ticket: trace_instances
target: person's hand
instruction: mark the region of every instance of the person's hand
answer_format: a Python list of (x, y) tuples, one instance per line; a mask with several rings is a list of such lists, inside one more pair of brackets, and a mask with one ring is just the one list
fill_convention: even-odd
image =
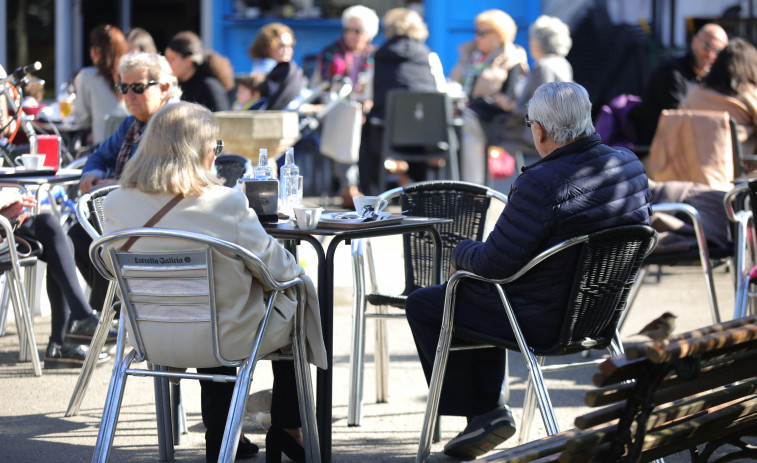
[(0, 210), (0, 214), (9, 219), (14, 219), (25, 214), (28, 216), (27, 209), (35, 207), (37, 203), (33, 195), (27, 194), (22, 195), (20, 194), (16, 194), (7, 201), (4, 201), (5, 205)]
[(502, 93), (498, 93), (494, 95), (494, 100), (497, 105), (501, 108), (506, 111), (513, 111), (515, 107), (515, 102), (504, 94)]
[(116, 183), (116, 179), (101, 179), (97, 174), (91, 173), (82, 176), (79, 188), (82, 193), (86, 193), (96, 186), (98, 186)]

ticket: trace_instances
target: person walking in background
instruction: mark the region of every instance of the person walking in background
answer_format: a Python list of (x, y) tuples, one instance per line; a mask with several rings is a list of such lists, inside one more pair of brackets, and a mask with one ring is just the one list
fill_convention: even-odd
[(641, 102), (630, 114), (630, 118), (636, 129), (636, 145), (650, 145), (656, 130), (660, 114), (665, 109), (674, 109), (678, 108), (692, 86), (700, 82), (706, 76), (721, 50), (728, 44), (729, 39), (725, 30), (717, 24), (709, 23), (701, 27), (692, 37), (690, 50), (682, 57), (674, 58), (663, 63), (653, 71), (646, 86)]
[[(212, 111), (225, 111), (231, 109), (227, 92), (233, 88), (233, 70), (228, 59), (213, 53), (206, 54), (201, 40), (193, 31), (183, 31), (176, 34), (169, 42), (165, 51), (165, 56), (180, 84), (182, 92), (182, 100), (201, 104)], [(222, 83), (221, 78), (227, 83)], [(226, 65), (222, 64), (225, 59)]]
[(93, 66), (83, 68), (77, 75), (74, 81), (77, 97), (74, 106), (74, 122), (78, 129), (91, 129), (91, 143), (98, 145), (106, 139), (106, 118), (110, 116), (120, 116), (125, 117), (127, 114), (122, 95), (117, 92), (115, 86), (118, 76), (119, 59), (127, 50), (127, 44), (126, 39), (120, 29), (108, 24), (98, 26), (89, 33), (90, 46), (89, 51)]
[(504, 11), (493, 9), (480, 12), (474, 20), (475, 26), (475, 40), (462, 44), (458, 49), (460, 58), (450, 74), (450, 80), (460, 83), (463, 91), (469, 100), (469, 106), (463, 113), (463, 125), (461, 133), (461, 176), (462, 180), (484, 184), (486, 136), (481, 124), (481, 119), (488, 118), (489, 114), (479, 114), (471, 103), (478, 98), (491, 100), (499, 91), (512, 98), (516, 81), (528, 72), (527, 56), (523, 48), (513, 43), (517, 32), (517, 27), (513, 19)]
[(154, 42), (152, 35), (146, 30), (139, 27), (131, 28), (126, 35), (128, 52), (133, 52), (158, 53), (158, 50)]
[[(428, 28), (420, 15), (413, 10), (405, 8), (395, 8), (388, 11), (383, 17), (384, 31), (387, 40), (374, 54), (375, 68), (373, 83), (373, 105), (363, 126), (359, 158), (360, 190), (369, 195), (379, 194), (384, 185), (378, 185), (378, 169), (386, 168), (381, 164), (381, 150), (382, 130), (378, 127), (372, 126), (370, 122), (372, 118), (384, 119), (387, 95), (390, 90), (424, 91), (433, 92), (437, 91), (436, 81), (432, 72), (429, 57), (432, 51), (424, 44), (428, 34)], [(426, 178), (427, 166), (425, 162), (408, 164), (406, 183), (412, 180), (420, 181)]]
[[(509, 199), (492, 232), (484, 242), (463, 240), (452, 251), (450, 275), (459, 270), (466, 270), (490, 279), (504, 279), (514, 274), (539, 253), (570, 238), (617, 226), (649, 223), (652, 197), (643, 165), (630, 150), (603, 145), (592, 124), (590, 96), (582, 86), (567, 81), (541, 84), (528, 104), (528, 124), (541, 159), (523, 169), (510, 191)], [(502, 402), (501, 391), (505, 375), (506, 355), (504, 349), (478, 349), (450, 352), (439, 407), (439, 414), (467, 417), (468, 426), (444, 446), (444, 453), (469, 461), (491, 450), (514, 434), (516, 426), (508, 405)], [(532, 269), (528, 277), (504, 287), (529, 346), (550, 347), (557, 338), (575, 276), (565, 270), (574, 268), (579, 254), (577, 250), (564, 252)], [(478, 281), (467, 281), (458, 288), (454, 326), (514, 342), (514, 337), (497, 291)], [(431, 375), (442, 321), (446, 284), (417, 289), (406, 300), (406, 314), (427, 380)]]

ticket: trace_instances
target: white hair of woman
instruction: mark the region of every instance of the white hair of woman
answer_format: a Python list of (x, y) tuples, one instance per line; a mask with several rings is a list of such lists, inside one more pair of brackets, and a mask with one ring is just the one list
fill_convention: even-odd
[(345, 9), (342, 14), (341, 18), (342, 26), (346, 28), (348, 25), (350, 19), (355, 18), (359, 19), (362, 23), (363, 27), (363, 31), (366, 37), (369, 42), (374, 39), (378, 32), (379, 28), (379, 18), (375, 11), (372, 9), (362, 5), (355, 5)]
[(182, 92), (179, 86), (178, 81), (165, 57), (156, 53), (131, 52), (122, 55), (119, 61), (118, 72), (120, 76), (123, 72), (139, 69), (146, 69), (150, 80), (154, 80), (163, 84), (167, 83), (170, 84), (168, 92), (168, 102), (176, 102), (180, 100)]
[(572, 41), (569, 27), (557, 17), (542, 15), (537, 18), (529, 27), (529, 39), (537, 44), (541, 50), (545, 55), (554, 54), (564, 57), (568, 54), (572, 46)]
[(588, 93), (581, 85), (571, 82), (550, 82), (539, 86), (528, 104), (528, 119), (541, 125), (549, 139), (556, 144), (562, 146), (593, 134), (595, 130), (591, 118), (591, 104)]

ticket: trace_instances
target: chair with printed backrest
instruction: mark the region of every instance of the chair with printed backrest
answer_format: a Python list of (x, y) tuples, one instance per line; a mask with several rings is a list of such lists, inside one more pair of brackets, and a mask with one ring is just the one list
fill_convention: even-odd
[[(121, 293), (125, 321), (120, 324), (115, 364), (99, 430), (93, 462), (107, 462), (116, 427), (127, 376), (144, 376), (157, 378), (162, 386), (156, 389), (156, 404), (161, 461), (173, 459), (173, 442), (168, 432), (170, 421), (168, 417), (167, 379), (176, 378), (235, 383), (219, 458), (223, 462), (233, 461), (241, 431), (242, 420), (257, 360), (261, 357), (260, 347), (266, 340), (266, 329), (278, 297), (286, 290), (293, 289), (297, 304), (291, 336), (292, 355), (272, 354), (264, 358), (275, 360), (294, 359), (295, 372), (307, 461), (320, 461), (310, 371), (307, 359), (304, 320), (306, 294), (304, 281), (298, 277), (288, 281), (277, 281), (259, 258), (239, 245), (198, 233), (156, 228), (139, 228), (106, 234), (96, 240), (90, 248), (90, 256), (98, 269), (107, 279), (117, 280)], [(219, 315), (216, 308), (216, 292), (214, 286), (214, 258), (220, 254), (230, 256), (243, 262), (265, 287), (272, 288), (266, 302), (266, 310), (249, 346), (249, 353), (225, 357), (219, 335)], [(178, 371), (189, 368), (231, 366), (240, 368), (237, 375), (211, 375)], [(132, 237), (158, 251), (123, 251), (121, 245)], [(127, 328), (132, 349), (125, 354)], [(147, 361), (148, 368), (134, 368), (133, 363)]]
[[(426, 233), (403, 235), (405, 287), (401, 294), (392, 294), (380, 291), (371, 248), (371, 241), (366, 239), (352, 240), (353, 279), (355, 283), (353, 307), (353, 321), (350, 363), (350, 387), (348, 411), (348, 425), (359, 425), (361, 420), (365, 340), (364, 335), (366, 319), (373, 318), (377, 320), (376, 339), (374, 354), (376, 377), (377, 402), (386, 402), (388, 395), (388, 364), (389, 360), (386, 327), (387, 319), (405, 317), (404, 306), (408, 294), (418, 288), (443, 282), (449, 268), (452, 249), (463, 239), (482, 240), (485, 235), (488, 214), (493, 200), (504, 206), (507, 202), (507, 196), (488, 187), (466, 182), (441, 180), (414, 183), (387, 191), (380, 196), (388, 201), (398, 197), (401, 210), (409, 216), (429, 217), (453, 219), (452, 222), (436, 225), (441, 237), (442, 252), (441, 275), (434, 274), (435, 248), (432, 238)], [(371, 291), (367, 293), (366, 266), (369, 270)], [(368, 306), (376, 307), (376, 311), (367, 311)], [(398, 310), (389, 312), (390, 307)]]
[[(603, 360), (544, 366), (545, 357), (563, 356), (592, 349), (609, 349), (614, 356), (623, 353), (617, 328), (621, 314), (625, 309), (626, 297), (644, 258), (656, 246), (657, 234), (651, 227), (644, 225), (631, 225), (612, 228), (567, 240), (540, 253), (509, 278), (498, 280), (488, 279), (467, 271), (457, 271), (449, 280), (446, 289), (442, 327), (431, 377), (424, 421), (416, 462), (425, 462), (429, 456), (431, 440), (449, 351), (487, 347), (518, 351), (522, 354), (528, 370), (528, 379), (524, 401), (520, 437), (521, 442), (528, 440), (536, 401), (539, 407), (547, 434), (558, 434), (559, 429), (542, 373), (595, 365)], [(575, 271), (565, 273), (573, 276), (574, 285), (566, 306), (559, 338), (550, 346), (538, 347), (530, 344), (523, 334), (516, 312), (511, 305), (505, 285), (529, 276), (529, 271), (540, 263), (559, 253), (577, 252)], [(457, 288), (464, 279), (471, 279), (493, 285), (499, 295), (516, 340), (510, 342), (454, 326)]]
[[(25, 238), (21, 245), (14, 235), (14, 228), (8, 219), (0, 214), (0, 229), (3, 235), (2, 240), (7, 247), (0, 255), (0, 272), (5, 279), (0, 300), (0, 335), (4, 335), (8, 309), (11, 305), (14, 311), (15, 322), (20, 344), (19, 357), (20, 361), (31, 361), (35, 376), (42, 376), (42, 370), (33, 327), (33, 315), (32, 310), (35, 303), (36, 269), (37, 257), (41, 252), (41, 244), (33, 239)], [(19, 254), (18, 245), (24, 246), (24, 255)], [(22, 275), (21, 268), (25, 270)]]
[[(97, 356), (101, 351), (105, 344), (107, 336), (116, 314), (116, 309), (113, 305), (115, 298), (117, 285), (115, 281), (109, 281), (108, 288), (97, 326), (90, 345), (90, 349), (86, 357), (70, 400), (65, 416), (72, 416), (77, 415), (83, 398), (97, 362)], [(75, 210), (78, 221), (86, 232), (93, 240), (102, 236), (105, 218), (103, 208), (104, 201), (108, 194), (121, 187), (115, 183), (94, 188), (86, 193), (82, 194), (76, 204)]]
[(385, 120), (370, 119), (372, 125), (383, 129), (380, 152), (381, 162), (378, 177), (380, 189), (387, 188), (387, 177), (383, 162), (389, 159), (413, 162), (427, 162), (442, 159), (444, 163), (444, 173), (438, 173), (438, 179), (460, 180), (459, 155), (459, 145), (456, 133), (451, 101), (447, 93), (435, 92), (421, 92), (394, 90), (387, 93)]

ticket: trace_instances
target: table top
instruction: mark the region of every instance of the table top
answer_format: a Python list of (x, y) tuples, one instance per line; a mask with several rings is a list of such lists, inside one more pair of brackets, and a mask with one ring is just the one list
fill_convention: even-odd
[(56, 172), (51, 172), (47, 174), (43, 172), (33, 174), (20, 172), (14, 173), (0, 174), (0, 182), (24, 184), (54, 184), (71, 182), (78, 180), (81, 176), (81, 169), (60, 169)]
[(388, 234), (392, 234), (406, 230), (410, 231), (415, 228), (423, 228), (431, 225), (452, 222), (452, 219), (420, 217), (412, 216), (404, 216), (402, 221), (398, 223), (386, 224), (382, 224), (376, 221), (374, 226), (354, 229), (328, 227), (328, 225), (321, 222), (315, 230), (303, 230), (297, 227), (291, 220), (287, 221), (280, 221), (277, 223), (264, 223), (263, 226), (269, 233), (279, 236), (295, 238), (299, 236), (310, 236), (314, 235), (327, 236), (338, 236), (347, 235), (357, 237), (364, 235)]

